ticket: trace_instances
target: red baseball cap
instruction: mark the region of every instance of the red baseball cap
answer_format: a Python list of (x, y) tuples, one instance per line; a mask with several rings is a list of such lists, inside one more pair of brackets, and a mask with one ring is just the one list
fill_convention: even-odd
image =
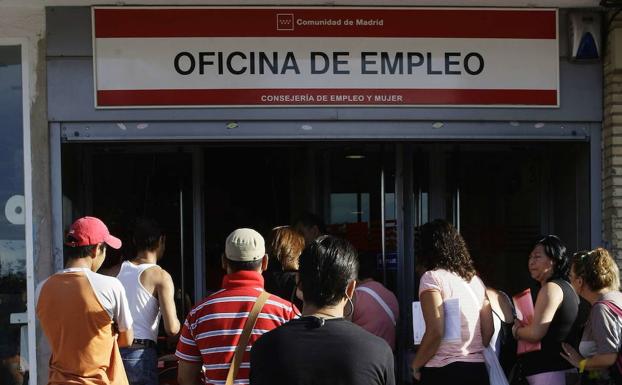
[(105, 243), (109, 246), (115, 249), (119, 249), (122, 244), (121, 240), (111, 235), (106, 225), (98, 218), (86, 216), (75, 221), (71, 226), (67, 235), (72, 237), (76, 241), (69, 242), (65, 242), (66, 245), (71, 247), (95, 245), (101, 243)]

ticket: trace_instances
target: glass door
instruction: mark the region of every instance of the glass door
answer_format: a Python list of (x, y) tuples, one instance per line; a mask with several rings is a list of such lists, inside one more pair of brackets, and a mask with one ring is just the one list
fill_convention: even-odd
[(23, 111), (21, 45), (16, 45), (0, 46), (0, 119), (3, 136), (0, 152), (0, 203), (2, 208), (0, 218), (0, 384), (19, 385), (28, 383), (29, 374), (27, 296), (26, 249), (26, 230), (25, 225), (26, 213), (25, 200), (23, 136), (24, 132)]
[(512, 295), (533, 284), (527, 269), (527, 257), (535, 241), (543, 234), (557, 234), (566, 245), (569, 253), (589, 247), (589, 145), (585, 143), (515, 143), (511, 144), (487, 143), (455, 146), (452, 150), (453, 164), (448, 172), (454, 175), (452, 188), (454, 205), (458, 210), (453, 215), (468, 246), (479, 274), (487, 284)]
[(135, 254), (132, 239), (133, 226), (137, 218), (145, 217), (158, 222), (166, 237), (166, 252), (159, 264), (172, 275), (176, 291), (176, 303), (179, 319), (183, 321), (194, 300), (193, 219), (192, 171), (192, 154), (175, 148), (132, 144), (121, 145), (65, 144), (63, 148), (63, 208), (65, 229), (77, 217), (91, 214), (100, 218), (109, 226), (111, 233), (120, 237), (124, 244), (120, 250), (108, 249), (106, 261), (100, 270), (101, 273), (114, 272), (116, 266), (123, 260), (132, 258)]
[(351, 242), (358, 251), (362, 266), (370, 269), (370, 276), (397, 294), (398, 249), (395, 183), (395, 145), (371, 144), (369, 145), (338, 145), (318, 148), (315, 157), (321, 166), (317, 168), (318, 174), (316, 179), (321, 187), (320, 192), (319, 207), (326, 223), (328, 233), (345, 238)]

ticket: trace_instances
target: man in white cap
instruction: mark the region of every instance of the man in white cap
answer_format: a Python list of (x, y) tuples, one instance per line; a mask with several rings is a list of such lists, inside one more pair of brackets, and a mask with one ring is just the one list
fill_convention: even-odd
[(66, 268), (50, 277), (39, 285), (36, 295), (36, 312), (43, 330), (50, 344), (52, 353), (50, 358), (48, 384), (121, 385), (128, 384), (118, 347), (129, 346), (133, 341), (132, 320), (124, 288), (119, 280), (96, 273), (105, 259), (107, 246), (117, 249), (121, 248), (121, 241), (110, 234), (107, 227), (100, 219), (93, 217), (83, 217), (73, 223), (65, 239), (65, 250)]
[[(228, 272), (223, 281), (223, 289), (203, 299), (190, 311), (183, 326), (176, 353), (179, 359), (178, 378), (179, 385), (193, 385), (201, 383), (208, 385), (221, 385), (226, 383), (227, 378), (237, 384), (248, 384), (249, 378), (250, 360), (249, 351), (255, 341), (263, 334), (285, 323), (296, 316), (297, 311), (293, 304), (274, 295), (264, 293), (264, 281), (261, 273), (266, 270), (268, 263), (263, 236), (254, 230), (244, 228), (233, 231), (227, 238), (221, 266)], [(237, 365), (231, 365), (235, 355)], [(251, 314), (259, 314), (254, 321)]]

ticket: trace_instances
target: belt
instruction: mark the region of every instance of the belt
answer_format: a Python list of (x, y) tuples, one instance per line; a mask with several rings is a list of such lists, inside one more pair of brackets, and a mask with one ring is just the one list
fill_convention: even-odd
[(134, 339), (132, 344), (129, 348), (138, 349), (148, 348), (155, 347), (156, 343), (152, 340), (148, 339)]

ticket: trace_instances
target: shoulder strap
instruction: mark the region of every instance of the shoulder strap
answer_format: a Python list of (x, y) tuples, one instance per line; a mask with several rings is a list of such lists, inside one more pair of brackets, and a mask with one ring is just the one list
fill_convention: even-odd
[(513, 318), (515, 319), (516, 317), (516, 310), (513, 302), (509, 295), (503, 291), (499, 290), (497, 290), (507, 301), (507, 302), (510, 306), (512, 313)]
[(370, 295), (382, 308), (389, 317), (392, 322), (393, 326), (396, 326), (396, 320), (394, 315), (390, 308), (387, 304), (373, 289), (366, 287), (358, 287), (357, 286), (356, 291), (361, 291), (366, 293)]
[[(617, 358), (615, 364), (611, 366), (610, 372), (614, 379), (614, 383), (617, 384), (621, 382), (620, 378), (622, 377), (622, 348), (618, 353)], [(598, 304), (603, 304), (609, 308), (609, 309), (621, 319), (622, 319), (622, 309), (618, 306), (612, 301), (608, 300), (602, 300), (595, 303)]]
[[(510, 306), (513, 320), (514, 319), (516, 319), (516, 311), (513, 302), (508, 295), (504, 292), (500, 290), (495, 290), (499, 293), (500, 297), (504, 298)], [(511, 322), (507, 322), (503, 321), (504, 317), (501, 317), (491, 306), (492, 313), (500, 320), (502, 324), (512, 324)], [(502, 311), (502, 315), (503, 313), (503, 309), (501, 309)], [(486, 297), (488, 298), (487, 294)]]
[(602, 300), (600, 301), (595, 302), (598, 303), (606, 305), (614, 314), (615, 314), (619, 317), (622, 318), (622, 309), (616, 305), (616, 304), (611, 301), (607, 300)]
[(228, 373), (226, 381), (226, 385), (233, 385), (236, 376), (251, 335), (252, 330), (256, 323), (259, 314), (270, 295), (265, 289), (257, 298), (247, 319), (235, 350), (234, 356), (230, 367)]
[(149, 263), (144, 263), (136, 266), (139, 271), (140, 269), (141, 273), (146, 270), (153, 267), (158, 266), (157, 264)]

